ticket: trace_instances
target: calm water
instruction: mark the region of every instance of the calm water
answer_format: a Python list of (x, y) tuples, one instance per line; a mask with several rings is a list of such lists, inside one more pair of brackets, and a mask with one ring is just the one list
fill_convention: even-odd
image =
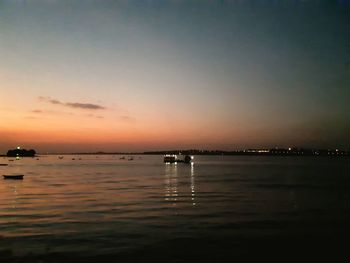
[(134, 156), (134, 161), (121, 160), (119, 155), (93, 156), (65, 156), (61, 161), (57, 156), (43, 156), (38, 159), (31, 158), (10, 162), (5, 158), (0, 158), (0, 163), (9, 163), (9, 166), (0, 167), (0, 174), (22, 173), (26, 175), (23, 181), (0, 180), (0, 249), (12, 249), (15, 255), (30, 253), (65, 252), (83, 252), (87, 254), (116, 253), (180, 238), (197, 238), (215, 237), (222, 240), (234, 237), (268, 236), (280, 235), (301, 236), (326, 233), (330, 235), (342, 233), (350, 221), (350, 159), (340, 159), (303, 157), (247, 157), (195, 156), (195, 165), (177, 164), (166, 165), (162, 161), (162, 156)]

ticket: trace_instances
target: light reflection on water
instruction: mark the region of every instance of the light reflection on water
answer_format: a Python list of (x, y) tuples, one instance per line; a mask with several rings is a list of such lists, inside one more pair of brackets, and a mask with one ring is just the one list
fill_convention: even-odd
[[(185, 164), (182, 166), (185, 166), (187, 171), (183, 174), (181, 176), (188, 179), (189, 183), (188, 194), (185, 188), (183, 193), (178, 192), (178, 166), (183, 164), (179, 164), (173, 163), (174, 164), (166, 163), (165, 166), (165, 200), (172, 204), (172, 205), (176, 206), (177, 200), (183, 198), (190, 199), (193, 206), (197, 205), (196, 204), (195, 195), (196, 188), (195, 187), (195, 174), (194, 172), (195, 168), (194, 163), (189, 164)], [(183, 194), (183, 196), (180, 195)]]
[[(274, 231), (292, 231), (296, 229), (280, 228), (282, 224), (292, 226), (296, 222), (307, 222), (332, 220), (340, 225), (345, 220), (350, 219), (350, 210), (347, 204), (350, 200), (349, 187), (350, 164), (347, 159), (325, 159), (305, 158), (196, 156), (194, 165), (180, 163), (176, 164), (164, 164), (161, 156), (135, 156), (134, 160), (122, 159), (118, 155), (84, 156), (65, 156), (62, 160), (55, 156), (43, 156), (38, 160), (31, 158), (10, 162), (8, 166), (0, 167), (0, 174), (20, 173), (25, 175), (24, 181), (0, 180), (0, 247), (7, 248), (22, 252), (46, 250), (57, 251), (92, 251), (100, 253), (123, 250), (177, 237), (199, 237), (203, 235), (240, 235), (272, 233)], [(308, 231), (317, 231), (323, 225), (311, 224), (307, 226)], [(8, 162), (5, 157), (1, 162)], [(307, 231), (298, 227), (299, 231)]]
[(196, 205), (195, 196), (195, 180), (194, 167), (194, 163), (191, 163), (191, 195), (192, 205)]
[(166, 162), (165, 167), (165, 178), (166, 176), (165, 183), (165, 200), (170, 202), (174, 205), (176, 205), (176, 202), (178, 197), (177, 182), (178, 184), (177, 164), (175, 163), (171, 164)]

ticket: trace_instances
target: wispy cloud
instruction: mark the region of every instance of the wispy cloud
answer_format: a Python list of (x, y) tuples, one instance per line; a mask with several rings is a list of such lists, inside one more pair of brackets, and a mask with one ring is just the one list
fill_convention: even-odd
[(120, 119), (127, 122), (134, 122), (135, 120), (136, 119), (130, 116), (124, 115), (123, 115), (119, 117), (121, 118)]
[(75, 114), (71, 112), (67, 112), (57, 111), (48, 110), (34, 109), (36, 110), (31, 110), (30, 113), (33, 113), (37, 115), (44, 115), (48, 114), (61, 115), (75, 115)]
[(85, 116), (98, 119), (103, 119), (104, 117), (99, 115), (89, 114)]
[(56, 99), (52, 99), (51, 97), (46, 97), (40, 96), (37, 98), (41, 101), (49, 103), (56, 105), (59, 105), (71, 108), (81, 109), (88, 110), (105, 110), (106, 108), (106, 107), (96, 104), (89, 103), (71, 102), (63, 102)]
[(43, 113), (43, 111), (41, 110), (33, 110), (30, 112), (35, 113)]
[(67, 107), (77, 108), (86, 109), (97, 110), (101, 110), (106, 109), (106, 108), (100, 105), (87, 103), (66, 103), (63, 105), (69, 106)]

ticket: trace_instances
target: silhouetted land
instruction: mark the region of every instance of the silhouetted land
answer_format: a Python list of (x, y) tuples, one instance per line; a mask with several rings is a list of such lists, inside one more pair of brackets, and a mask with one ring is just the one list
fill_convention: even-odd
[[(74, 154), (79, 155), (158, 155), (173, 154), (180, 155), (178, 154), (187, 155), (202, 155), (239, 156), (324, 156), (337, 157), (350, 156), (350, 150), (330, 149), (318, 149), (296, 148), (272, 148), (270, 149), (251, 149), (231, 151), (215, 150), (207, 150), (191, 149), (183, 150), (179, 149), (175, 150), (150, 151), (142, 152), (101, 152), (103, 151), (95, 152), (86, 152), (64, 153), (55, 153), (52, 155), (70, 155)], [(16, 150), (9, 150), (7, 155), (0, 155), (0, 156), (17, 157), (15, 156), (26, 157), (34, 157), (36, 154), (35, 150), (30, 150), (28, 151), (24, 149)], [(51, 153), (47, 153), (45, 154), (51, 155)]]
[(290, 148), (286, 149), (282, 148), (274, 148), (272, 149), (250, 149), (237, 151), (205, 150), (198, 150), (194, 149), (186, 150), (157, 151), (144, 152), (143, 154), (178, 154), (180, 153), (184, 155), (247, 155), (258, 156), (256, 155), (269, 156), (348, 156), (350, 155), (349, 151), (340, 150), (336, 149), (335, 150), (325, 149), (317, 149), (295, 148)]
[(8, 157), (35, 157), (36, 153), (36, 151), (32, 149), (28, 150), (24, 149), (22, 149), (16, 148), (18, 149), (8, 150), (8, 151), (6, 155)]

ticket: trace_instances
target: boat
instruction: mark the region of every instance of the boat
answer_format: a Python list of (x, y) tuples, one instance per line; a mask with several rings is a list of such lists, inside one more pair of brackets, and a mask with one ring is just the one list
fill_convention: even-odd
[(8, 164), (0, 163), (0, 166), (8, 166)]
[(120, 160), (124, 160), (126, 158), (124, 156), (119, 158)]
[(62, 156), (57, 157), (60, 159), (61, 159), (65, 158)]
[(183, 162), (186, 163), (192, 163), (194, 158), (193, 156), (186, 155)]
[(185, 163), (189, 164), (193, 162), (193, 156), (187, 155), (183, 158), (185, 159), (179, 159), (178, 160), (177, 155), (173, 154), (168, 154), (164, 155), (164, 163)]
[(134, 160), (134, 158), (133, 157), (129, 157), (128, 160), (129, 161)]
[(3, 178), (6, 179), (21, 180), (23, 179), (24, 175), (16, 174), (12, 175), (3, 175)]
[(168, 154), (164, 155), (164, 163), (176, 163), (180, 160), (177, 159), (177, 155), (173, 154)]

